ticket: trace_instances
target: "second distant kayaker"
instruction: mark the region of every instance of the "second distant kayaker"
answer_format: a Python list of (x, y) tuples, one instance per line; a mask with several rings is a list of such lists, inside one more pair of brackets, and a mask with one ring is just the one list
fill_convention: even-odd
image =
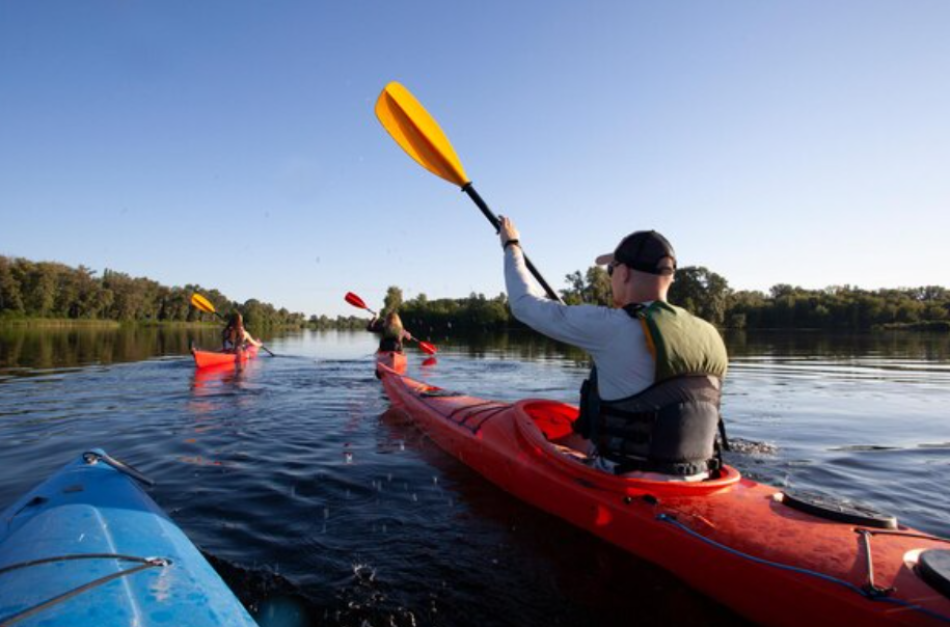
[(381, 335), (379, 347), (379, 352), (403, 352), (403, 346), (402, 342), (405, 340), (412, 340), (411, 334), (404, 329), (401, 319), (397, 312), (393, 311), (381, 317), (375, 314), (369, 322), (367, 326), (367, 330)]
[(612, 253), (599, 256), (595, 263), (605, 266), (610, 277), (614, 308), (590, 305), (568, 306), (549, 299), (527, 270), (519, 241), (519, 232), (509, 218), (501, 216), (499, 233), (505, 254), (506, 285), (512, 314), (520, 321), (551, 338), (586, 350), (595, 364), (581, 391), (581, 414), (574, 429), (585, 439), (569, 443), (572, 448), (593, 451), (614, 473), (656, 479), (694, 481), (705, 479), (720, 466), (716, 437), (721, 421), (719, 410), (722, 384), (728, 361), (722, 338), (711, 324), (667, 302), (667, 293), (675, 277), (676, 257), (672, 245), (657, 231), (638, 231), (624, 238)]
[(233, 352), (239, 350), (244, 350), (249, 346), (261, 347), (262, 343), (257, 340), (246, 331), (243, 322), (243, 318), (240, 313), (235, 311), (230, 316), (227, 325), (222, 333), (222, 338), (223, 350)]

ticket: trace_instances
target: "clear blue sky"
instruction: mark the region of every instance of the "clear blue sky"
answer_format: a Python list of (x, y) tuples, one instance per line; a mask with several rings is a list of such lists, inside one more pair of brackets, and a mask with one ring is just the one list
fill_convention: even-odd
[(443, 126), (477, 187), (495, 211), (515, 218), (528, 252), (549, 281), (560, 288), (564, 274), (587, 267), (633, 229), (656, 228), (673, 240), (682, 265), (703, 265), (725, 276), (733, 287), (764, 289), (781, 282), (813, 288), (846, 283), (868, 288), (950, 283), (950, 2), (943, 0), (589, 2), (253, 1), (0, 1), (0, 254), (114, 269), (173, 285), (196, 283), (217, 287), (236, 300), (255, 297), (305, 313), (352, 313), (341, 298), (349, 289), (378, 304), (388, 284), (438, 297), (503, 291), (500, 250), (489, 225), (463, 194), (410, 161), (379, 126), (372, 112), (376, 96), (390, 79), (407, 85)]

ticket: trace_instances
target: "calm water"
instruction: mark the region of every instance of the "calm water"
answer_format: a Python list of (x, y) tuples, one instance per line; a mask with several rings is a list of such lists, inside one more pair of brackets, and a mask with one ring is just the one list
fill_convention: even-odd
[[(176, 330), (66, 331), (0, 330), (0, 510), (83, 450), (98, 446), (135, 465), (158, 482), (151, 494), (212, 560), (239, 595), (268, 623), (288, 608), (305, 615), (307, 624), (381, 626), (743, 624), (737, 617), (660, 570), (510, 498), (433, 446), (402, 417), (392, 414), (372, 371), (373, 338), (368, 334), (308, 332), (269, 340), (279, 358), (261, 357), (242, 371), (201, 376), (186, 353), (191, 336), (210, 346), (215, 334)], [(950, 536), (950, 337), (906, 334), (848, 336), (759, 334), (729, 337), (732, 365), (723, 407), (730, 433), (741, 449), (726, 458), (746, 474), (771, 483), (822, 489), (875, 505), (928, 532)], [(431, 338), (441, 349), (437, 364), (424, 366), (421, 354), (411, 356), (410, 373), (444, 387), (502, 400), (538, 395), (572, 402), (586, 368), (582, 354), (535, 338), (513, 335), (469, 340)]]

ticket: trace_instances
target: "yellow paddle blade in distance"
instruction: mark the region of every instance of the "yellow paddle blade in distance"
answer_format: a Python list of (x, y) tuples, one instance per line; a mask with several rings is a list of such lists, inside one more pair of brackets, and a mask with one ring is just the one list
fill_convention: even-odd
[(398, 144), (416, 161), (432, 173), (460, 187), (467, 185), (470, 181), (448, 139), (435, 120), (406, 88), (397, 82), (391, 82), (383, 89), (376, 103), (375, 113), (382, 125)]
[(216, 314), (216, 310), (211, 302), (200, 294), (196, 293), (191, 296), (191, 304), (196, 308), (208, 313)]

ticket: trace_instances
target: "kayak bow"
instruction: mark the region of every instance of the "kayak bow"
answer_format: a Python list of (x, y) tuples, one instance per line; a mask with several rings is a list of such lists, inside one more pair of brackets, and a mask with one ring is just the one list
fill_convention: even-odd
[(192, 353), (194, 357), (196, 367), (201, 368), (232, 365), (237, 366), (243, 365), (248, 360), (256, 357), (258, 353), (258, 347), (254, 346), (249, 346), (248, 348), (237, 352), (224, 352), (202, 351), (192, 346)]
[(897, 525), (894, 518), (834, 502), (831, 506), (808, 494), (797, 495), (742, 477), (736, 469), (726, 466), (712, 479), (694, 483), (624, 478), (590, 467), (579, 453), (557, 443), (571, 433), (578, 411), (574, 406), (548, 400), (530, 399), (509, 403), (481, 399), (427, 385), (404, 375), (405, 361), (381, 352), (377, 357), (377, 373), (393, 406), (407, 414), (437, 445), (507, 492), (668, 570), (697, 589), (756, 622), (775, 626), (826, 625), (933, 625), (950, 623), (950, 581), (947, 570), (950, 542)]
[(112, 459), (97, 449), (70, 463), (0, 514), (0, 626), (68, 625), (72, 627), (187, 625), (194, 627), (246, 626), (256, 625), (243, 606), (187, 537), (137, 484), (134, 479), (148, 481), (132, 468)]

